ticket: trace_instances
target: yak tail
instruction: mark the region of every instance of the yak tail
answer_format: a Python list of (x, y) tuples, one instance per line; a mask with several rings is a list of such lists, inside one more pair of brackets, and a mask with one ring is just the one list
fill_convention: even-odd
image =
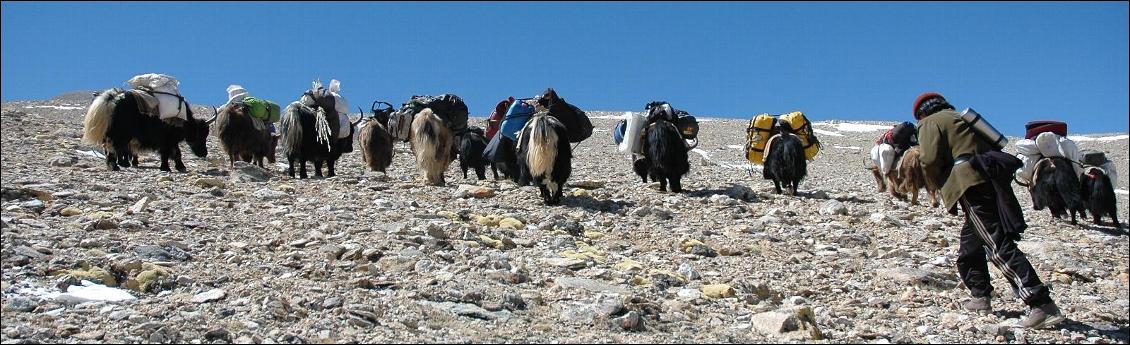
[(121, 89), (110, 89), (103, 92), (94, 99), (84, 118), (84, 130), (81, 142), (88, 145), (98, 145), (102, 144), (112, 120), (112, 115), (116, 106), (115, 98), (123, 92)]
[(418, 113), (412, 123), (411, 143), (416, 156), (417, 165), (424, 173), (427, 180), (434, 185), (441, 185), (445, 182), (443, 175), (450, 162), (452, 146), (452, 134), (444, 126), (441, 120), (429, 107)]
[(302, 127), (300, 121), (300, 116), (301, 108), (305, 106), (298, 102), (294, 102), (287, 106), (281, 119), (279, 129), (282, 136), (282, 140), (284, 147), (284, 151), (287, 155), (301, 150), (302, 136), (303, 138)]
[(530, 121), (529, 128), (530, 129), (529, 150), (526, 158), (529, 171), (531, 176), (542, 176), (549, 178), (553, 171), (554, 165), (558, 152), (558, 134), (553, 125), (554, 120), (547, 116), (536, 116)]

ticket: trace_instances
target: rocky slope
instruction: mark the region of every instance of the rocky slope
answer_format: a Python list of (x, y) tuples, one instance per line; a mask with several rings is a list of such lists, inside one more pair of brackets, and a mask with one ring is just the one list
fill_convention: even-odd
[[(142, 168), (109, 172), (95, 151), (78, 143), (85, 104), (75, 99), (2, 104), (2, 259), (3, 309), (0, 339), (5, 343), (58, 342), (596, 342), (1022, 342), (1127, 343), (1130, 320), (1127, 230), (1083, 222), (1075, 226), (1031, 209), (1027, 191), (1016, 188), (1030, 225), (1021, 244), (1070, 320), (1055, 329), (1030, 330), (1014, 327), (1026, 311), (994, 268), (997, 312), (982, 316), (958, 309), (968, 292), (958, 284), (954, 262), (961, 219), (936, 208), (913, 206), (879, 193), (863, 163), (877, 132), (833, 122), (818, 123), (825, 149), (810, 166), (799, 197), (777, 196), (755, 167), (751, 178), (741, 152), (747, 120), (705, 120), (682, 195), (658, 192), (656, 184), (644, 184), (631, 172), (629, 157), (615, 151), (608, 131), (615, 121), (596, 117), (597, 132), (575, 150), (574, 174), (561, 207), (543, 207), (535, 188), (490, 180), (463, 179), (457, 168), (448, 170), (448, 187), (423, 186), (406, 146), (399, 146), (389, 174), (365, 172), (359, 152), (345, 155), (335, 178), (300, 180), (287, 178), (280, 165), (266, 172), (242, 164), (231, 169), (212, 138), (208, 160), (186, 156), (189, 173), (158, 172), (155, 154), (143, 157)], [(1080, 141), (1080, 147), (1107, 150), (1124, 176), (1117, 186), (1120, 218), (1127, 217), (1127, 139)], [(59, 294), (61, 287), (76, 293), (82, 280), (118, 287), (137, 299), (120, 302), (78, 303)]]

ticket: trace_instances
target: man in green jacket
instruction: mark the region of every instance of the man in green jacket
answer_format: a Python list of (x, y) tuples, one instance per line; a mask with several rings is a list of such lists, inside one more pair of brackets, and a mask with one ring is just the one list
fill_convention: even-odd
[(1050, 296), (1047, 286), (1042, 283), (1029, 261), (1016, 245), (1019, 233), (1003, 225), (999, 196), (993, 184), (978, 167), (977, 155), (993, 150), (989, 143), (981, 138), (970, 125), (966, 123), (942, 95), (935, 93), (924, 93), (914, 102), (914, 116), (918, 121), (918, 132), (921, 151), (921, 163), (927, 177), (942, 186), (941, 193), (946, 209), (955, 214), (958, 203), (966, 215), (960, 235), (960, 244), (957, 262), (959, 276), (974, 297), (962, 303), (966, 310), (988, 313), (992, 310), (990, 300), (993, 289), (988, 272), (987, 261), (991, 261), (1003, 274), (1015, 291), (1031, 309), (1022, 326), (1029, 328), (1047, 327), (1062, 322), (1064, 318)]

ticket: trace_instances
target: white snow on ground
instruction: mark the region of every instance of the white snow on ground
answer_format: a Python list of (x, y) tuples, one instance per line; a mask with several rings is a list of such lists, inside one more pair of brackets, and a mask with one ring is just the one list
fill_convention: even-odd
[[(743, 171), (754, 170), (759, 171), (763, 168), (759, 165), (756, 165), (751, 163), (739, 164), (730, 164), (717, 162), (711, 159), (711, 155), (705, 151), (696, 148), (690, 151), (697, 153), (702, 156), (704, 160), (709, 161), (720, 166), (733, 169), (737, 169)], [(729, 146), (735, 146), (734, 144)]]
[(1068, 139), (1075, 141), (1106, 141), (1125, 140), (1130, 139), (1130, 135), (1116, 135), (1114, 136), (1110, 136), (1094, 138), (1085, 136), (1068, 136)]
[(824, 135), (835, 136), (842, 136), (844, 135), (836, 132), (828, 131), (817, 129), (814, 128), (813, 131), (818, 134)]
[(74, 151), (79, 154), (99, 159), (105, 159), (106, 157), (105, 155), (99, 152), (91, 150), (81, 150), (75, 149)]
[(744, 150), (745, 147), (742, 145), (728, 145), (725, 147), (729, 148), (734, 149)]
[(843, 132), (863, 132), (884, 131), (892, 128), (892, 125), (874, 125), (870, 124), (848, 123), (838, 123), (836, 124), (824, 124), (824, 125), (833, 127), (837, 130)]
[(83, 279), (80, 286), (70, 286), (66, 292), (57, 292), (53, 289), (35, 288), (29, 288), (21, 289), (16, 293), (32, 296), (37, 296), (43, 299), (50, 299), (62, 302), (78, 304), (78, 303), (97, 302), (118, 302), (132, 300), (137, 298), (125, 290), (124, 290), (94, 283)]
[(852, 149), (857, 150), (861, 149), (861, 147), (849, 146), (841, 146), (835, 145), (832, 147), (842, 149)]
[(1116, 195), (1117, 194), (1128, 195), (1130, 195), (1130, 191), (1123, 189), (1119, 189), (1115, 190)]
[(41, 108), (50, 108), (64, 110), (76, 110), (83, 109), (86, 107), (78, 106), (63, 106), (41, 105), (33, 105), (31, 106), (27, 106), (23, 107), (26, 109)]

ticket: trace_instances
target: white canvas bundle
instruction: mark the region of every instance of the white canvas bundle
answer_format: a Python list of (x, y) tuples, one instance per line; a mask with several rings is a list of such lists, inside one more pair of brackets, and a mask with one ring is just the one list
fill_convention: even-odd
[(336, 137), (340, 139), (345, 138), (350, 134), (350, 123), (348, 113), (339, 112), (338, 117), (339, 121), (339, 125), (338, 130)]
[(892, 145), (882, 143), (874, 146), (871, 151), (871, 159), (879, 167), (881, 175), (885, 176), (890, 172), (894, 162), (895, 151)]
[(627, 121), (625, 128), (625, 133), (623, 139), (618, 148), (621, 153), (634, 153), (639, 152), (641, 144), (639, 137), (646, 120), (642, 113), (625, 112), (624, 116)]
[(1034, 172), (1035, 164), (1043, 157), (1039, 154), (1025, 154), (1021, 153), (1016, 155), (1023, 163), (1021, 168), (1017, 172), (1017, 179), (1026, 184), (1030, 183)]
[(158, 100), (159, 118), (166, 119), (177, 117), (183, 119), (187, 119), (189, 105), (180, 98), (179, 87), (179, 81), (175, 78), (171, 76), (160, 74), (151, 73), (135, 76), (126, 82), (135, 89), (151, 91), (157, 91), (152, 95)]

